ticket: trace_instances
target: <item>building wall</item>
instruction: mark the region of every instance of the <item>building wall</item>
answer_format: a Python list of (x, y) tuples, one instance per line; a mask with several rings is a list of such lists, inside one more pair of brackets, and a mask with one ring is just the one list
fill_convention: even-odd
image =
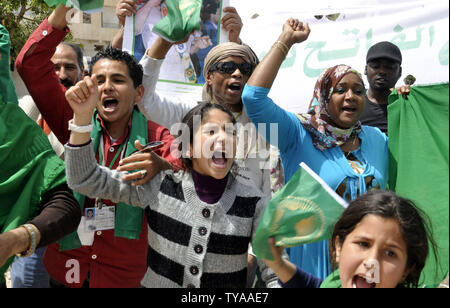
[(118, 20), (115, 14), (116, 5), (121, 0), (104, 0), (104, 8), (103, 12), (90, 14), (90, 23), (83, 19), (83, 13), (79, 12), (75, 15), (69, 27), (70, 27), (75, 43), (79, 44), (83, 47), (86, 56), (92, 57), (97, 52), (99, 48), (106, 48), (106, 47), (120, 28)]

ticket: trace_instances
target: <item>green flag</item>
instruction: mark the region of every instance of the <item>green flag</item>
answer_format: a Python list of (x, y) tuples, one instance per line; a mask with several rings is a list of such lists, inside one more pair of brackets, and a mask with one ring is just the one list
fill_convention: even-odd
[(15, 87), (13, 81), (10, 70), (10, 41), (9, 32), (0, 23), (0, 102), (5, 103), (16, 103), (17, 105), (18, 100)]
[(200, 13), (202, 6), (202, 0), (166, 0), (166, 3), (168, 12), (166, 16), (153, 27), (153, 31), (167, 40), (171, 42), (176, 42), (184, 39), (193, 31), (200, 28)]
[(420, 280), (421, 285), (427, 287), (437, 286), (448, 275), (449, 261), (449, 83), (432, 85), (411, 87), (407, 100), (395, 92), (389, 97), (388, 114), (388, 126), (390, 158), (389, 181), (389, 188), (401, 196), (411, 200), (430, 217), (431, 221), (434, 239), (438, 246), (438, 263), (435, 262), (433, 256), (429, 256)]
[(47, 5), (51, 7), (56, 6), (60, 4), (64, 4), (68, 7), (74, 7), (80, 10), (85, 11), (95, 11), (103, 8), (104, 4), (104, 0), (44, 0), (44, 1)]
[(274, 260), (268, 242), (269, 237), (274, 237), (276, 246), (291, 247), (327, 239), (331, 237), (333, 227), (336, 222), (348, 204), (338, 195), (315, 173), (306, 164), (301, 163), (299, 168), (289, 181), (272, 199), (267, 206), (260, 221), (252, 242), (253, 250), (258, 258)]

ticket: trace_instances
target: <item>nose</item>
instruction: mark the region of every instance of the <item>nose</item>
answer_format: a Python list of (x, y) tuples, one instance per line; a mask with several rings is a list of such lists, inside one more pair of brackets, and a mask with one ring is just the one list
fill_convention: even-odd
[(366, 274), (366, 278), (370, 283), (374, 282), (375, 283), (380, 283), (381, 278), (380, 280), (381, 266), (379, 260), (379, 254), (377, 249), (371, 249), (367, 254), (365, 260), (364, 259), (363, 264)]
[(242, 78), (243, 74), (242, 73), (238, 67), (236, 67), (236, 69), (231, 75), (232, 77), (237, 78)]
[(64, 67), (62, 65), (60, 68), (55, 71), (59, 79), (64, 80), (68, 78), (68, 76), (66, 72)]
[(345, 98), (346, 100), (350, 100), (353, 99), (354, 95), (354, 93), (352, 89), (348, 89), (345, 94)]
[(102, 86), (102, 91), (106, 93), (112, 91), (113, 89), (113, 85), (112, 81), (108, 78), (106, 78), (104, 82), (101, 86)]

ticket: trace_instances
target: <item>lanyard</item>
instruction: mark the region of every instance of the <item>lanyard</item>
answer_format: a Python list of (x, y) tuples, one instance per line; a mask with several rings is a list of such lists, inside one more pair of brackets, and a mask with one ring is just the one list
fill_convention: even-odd
[[(103, 166), (107, 165), (106, 164), (106, 158), (104, 154), (104, 148), (103, 135), (101, 136), (100, 145), (98, 151), (99, 158), (99, 162), (101, 161)], [(121, 160), (123, 157), (124, 151), (123, 149), (124, 145), (127, 141), (128, 140), (124, 140), (124, 141), (120, 146), (116, 154), (111, 162), (109, 166), (109, 169), (111, 169), (119, 155), (120, 153), (121, 155)]]

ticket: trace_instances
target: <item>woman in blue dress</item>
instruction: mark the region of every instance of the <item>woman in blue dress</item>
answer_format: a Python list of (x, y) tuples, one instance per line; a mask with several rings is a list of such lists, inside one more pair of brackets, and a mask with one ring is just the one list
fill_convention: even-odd
[[(298, 169), (300, 163), (304, 162), (322, 178), (333, 189), (346, 200), (352, 200), (373, 188), (385, 189), (388, 175), (388, 153), (387, 136), (376, 128), (361, 125), (359, 119), (364, 107), (365, 86), (361, 76), (357, 71), (346, 65), (338, 65), (328, 69), (318, 78), (308, 112), (304, 114), (294, 114), (279, 107), (267, 96), (281, 65), (292, 45), (306, 40), (310, 32), (309, 26), (290, 18), (283, 26), (283, 30), (278, 40), (253, 73), (247, 83), (242, 98), (247, 114), (258, 128), (258, 123), (265, 123), (268, 129), (271, 123), (278, 124), (278, 140), (267, 140), (274, 144), (278, 143), (285, 176), (286, 183)], [(291, 248), (288, 252), (291, 261), (310, 274), (323, 279), (330, 274), (329, 249), (327, 240)], [(270, 136), (270, 132), (265, 135)]]

